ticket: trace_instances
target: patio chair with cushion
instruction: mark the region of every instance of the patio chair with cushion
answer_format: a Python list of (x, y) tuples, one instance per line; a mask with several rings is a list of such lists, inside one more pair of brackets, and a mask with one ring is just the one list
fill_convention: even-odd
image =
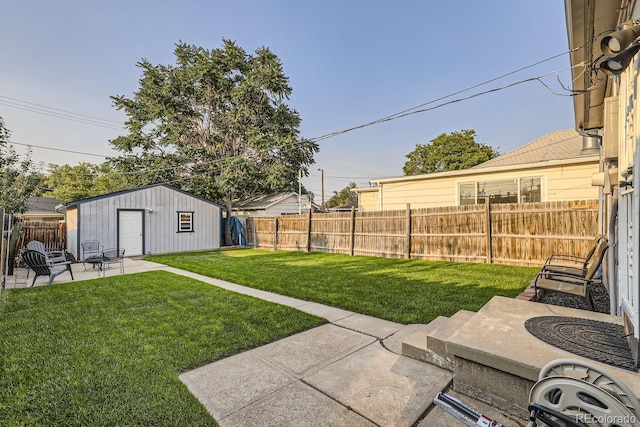
[(600, 236), (594, 241), (595, 245), (593, 245), (585, 258), (583, 258), (567, 255), (555, 255), (549, 258), (542, 269), (551, 272), (583, 277), (584, 277), (592, 264), (596, 263), (601, 265), (601, 260), (597, 259), (606, 249), (608, 245), (608, 241), (604, 236)]
[(594, 253), (592, 259), (583, 275), (564, 271), (555, 271), (542, 268), (534, 280), (534, 288), (537, 294), (538, 288), (548, 290), (580, 296), (585, 298), (588, 308), (593, 311), (593, 303), (591, 297), (590, 289), (592, 285), (600, 280), (596, 275), (599, 271), (608, 246), (605, 239), (605, 244), (600, 244)]
[[(125, 250), (122, 248), (112, 248), (103, 251), (102, 256), (101, 269), (104, 273), (104, 267), (113, 264), (120, 264), (120, 273), (124, 275), (124, 256)], [(106, 278), (106, 271), (105, 276)]]
[(30, 269), (34, 271), (35, 275), (31, 285), (32, 287), (35, 283), (36, 279), (40, 276), (49, 276), (48, 284), (51, 284), (55, 277), (67, 271), (70, 273), (73, 281), (73, 275), (70, 262), (66, 262), (65, 264), (61, 264), (51, 265), (40, 251), (28, 250), (23, 255), (23, 259), (25, 263)]

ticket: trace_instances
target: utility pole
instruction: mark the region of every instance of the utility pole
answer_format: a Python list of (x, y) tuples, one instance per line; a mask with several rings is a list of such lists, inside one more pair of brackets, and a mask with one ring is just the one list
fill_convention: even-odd
[(325, 211), (325, 203), (324, 184), (324, 169), (319, 169), (317, 170), (321, 171), (321, 210), (324, 211)]

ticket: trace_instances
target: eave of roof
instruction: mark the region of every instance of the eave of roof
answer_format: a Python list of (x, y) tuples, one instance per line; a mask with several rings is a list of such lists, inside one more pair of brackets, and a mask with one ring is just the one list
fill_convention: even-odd
[(120, 195), (144, 190), (156, 187), (162, 187), (179, 192), (204, 202), (214, 205), (223, 209), (224, 206), (207, 199), (201, 197), (180, 189), (164, 183), (160, 183), (124, 190), (122, 190), (106, 194), (65, 203), (56, 207), (56, 210), (77, 206), (84, 203)]
[[(573, 98), (574, 104), (575, 128), (580, 132), (603, 127), (603, 100), (611, 89), (610, 80), (607, 76), (598, 80), (598, 84), (594, 85), (593, 77), (595, 73), (593, 67), (597, 59), (601, 57), (600, 40), (601, 35), (615, 29), (624, 19), (620, 16), (629, 12), (631, 4), (636, 1), (618, 0), (565, 0), (565, 11), (568, 39), (573, 87), (576, 94)], [(626, 3), (627, 7), (622, 7), (622, 3)]]

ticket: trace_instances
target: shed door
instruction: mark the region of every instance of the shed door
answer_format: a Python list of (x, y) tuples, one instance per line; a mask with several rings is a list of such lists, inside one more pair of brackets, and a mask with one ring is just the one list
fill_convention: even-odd
[(118, 219), (119, 239), (118, 238), (119, 247), (125, 249), (125, 256), (142, 255), (143, 253), (143, 211), (119, 211)]

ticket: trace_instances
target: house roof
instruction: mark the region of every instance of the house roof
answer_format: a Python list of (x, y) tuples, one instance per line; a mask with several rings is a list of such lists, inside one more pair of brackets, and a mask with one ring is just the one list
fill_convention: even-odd
[(276, 193), (278, 194), (256, 196), (234, 204), (234, 210), (261, 210), (266, 209), (292, 196), (298, 197), (297, 193), (291, 192)]
[(52, 198), (40, 197), (33, 196), (28, 198), (26, 215), (61, 215), (55, 210), (56, 206), (62, 203), (60, 200)]
[(492, 167), (505, 166), (536, 163), (555, 160), (563, 160), (586, 157), (582, 152), (582, 136), (576, 131), (572, 129), (556, 131), (543, 136), (527, 144), (507, 153), (473, 167), (470, 169), (476, 169)]
[[(599, 162), (599, 154), (586, 153), (580, 154), (582, 147), (582, 138), (575, 130), (565, 130), (550, 133), (524, 146), (489, 161), (468, 169), (450, 171), (419, 175), (400, 176), (396, 177), (373, 179), (369, 181), (377, 186), (382, 184), (434, 179), (448, 177), (459, 177), (497, 172), (502, 172), (510, 170), (519, 171), (557, 165), (563, 165)], [(361, 189), (353, 189), (354, 192), (367, 192), (376, 190), (369, 187)], [(564, 147), (565, 143), (568, 147)]]
[(176, 191), (207, 203), (223, 208), (223, 206), (210, 200), (200, 197), (188, 192), (164, 183), (157, 184), (154, 184), (110, 193), (65, 203), (57, 206), (56, 209), (62, 209), (82, 204), (88, 202), (102, 199), (114, 196), (140, 191), (151, 188), (158, 187), (164, 187), (171, 190)]

